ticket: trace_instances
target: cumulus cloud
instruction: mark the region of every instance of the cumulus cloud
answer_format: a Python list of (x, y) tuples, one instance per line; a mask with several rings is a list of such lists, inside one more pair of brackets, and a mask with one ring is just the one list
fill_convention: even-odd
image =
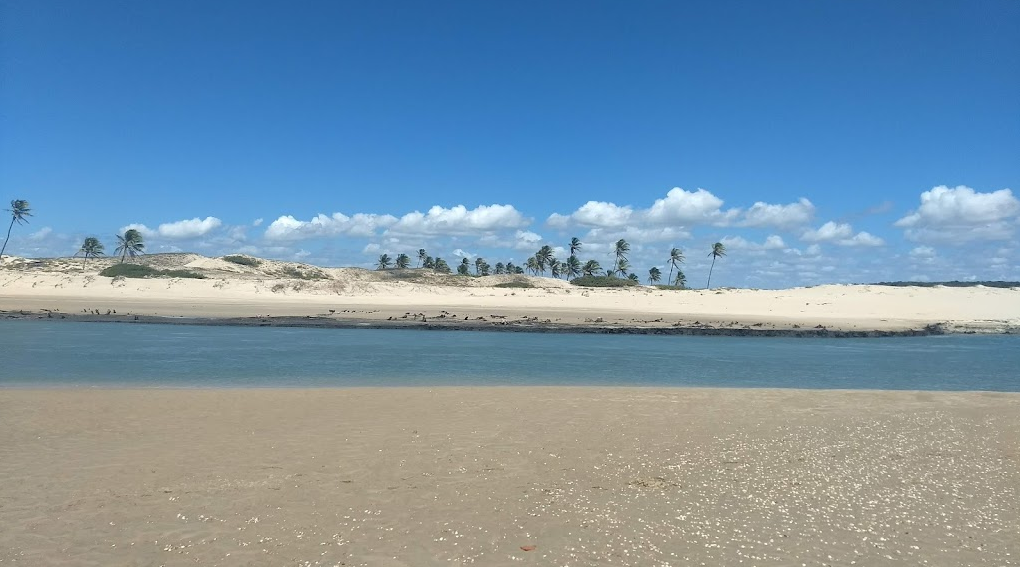
[(907, 238), (916, 241), (957, 242), (981, 239), (1002, 240), (1011, 238), (1015, 231), (1020, 208), (1020, 202), (1008, 188), (986, 193), (982, 193), (963, 185), (955, 187), (937, 186), (921, 194), (919, 207), (894, 223), (896, 227), (904, 228)]
[(32, 233), (28, 235), (28, 239), (33, 241), (37, 241), (45, 239), (53, 233), (52, 227), (43, 227), (37, 231)]
[(765, 251), (763, 250), (781, 250), (786, 249), (786, 245), (783, 239), (777, 235), (770, 235), (761, 243), (752, 242), (740, 236), (730, 237), (724, 237), (719, 241), (728, 248), (736, 250)]
[(570, 214), (554, 213), (548, 217), (546, 224), (557, 229), (575, 225), (607, 229), (639, 226), (643, 228), (669, 226), (693, 227), (698, 226), (725, 226), (736, 225), (749, 227), (791, 229), (808, 223), (814, 218), (815, 207), (809, 200), (803, 198), (792, 204), (772, 204), (759, 201), (745, 211), (737, 208), (723, 209), (724, 200), (704, 189), (689, 191), (678, 187), (670, 190), (664, 198), (657, 199), (646, 209), (600, 201), (589, 201)]
[(740, 223), (741, 226), (754, 227), (792, 228), (807, 224), (813, 219), (815, 212), (815, 207), (807, 198), (801, 198), (798, 202), (787, 204), (771, 204), (763, 202), (756, 202), (745, 212)]
[(257, 227), (261, 226), (263, 224), (264, 220), (263, 218), (257, 218), (252, 222), (252, 226)]
[(842, 246), (864, 246), (873, 247), (885, 245), (884, 240), (867, 232), (861, 232), (854, 234), (852, 226), (847, 223), (838, 223), (829, 221), (817, 229), (807, 229), (801, 235), (801, 240), (806, 242), (819, 243), (825, 242), (832, 243)]
[(168, 239), (190, 239), (204, 236), (222, 226), (222, 220), (211, 216), (204, 219), (196, 218), (161, 224), (156, 229), (152, 229), (143, 224), (135, 223), (121, 227), (121, 232), (133, 229), (139, 232), (146, 238), (162, 237)]
[(301, 221), (290, 215), (285, 215), (278, 218), (269, 225), (265, 232), (265, 237), (270, 240), (298, 240), (321, 237), (330, 237), (342, 235), (368, 237), (374, 236), (380, 228), (388, 227), (397, 223), (398, 219), (390, 215), (382, 215), (358, 213), (350, 217), (341, 213), (335, 213), (330, 216), (320, 214), (307, 221)]
[(909, 254), (911, 257), (920, 258), (931, 258), (935, 256), (936, 252), (934, 248), (927, 246), (919, 246), (912, 249)]
[(160, 236), (171, 239), (184, 239), (201, 237), (220, 227), (222, 223), (220, 219), (211, 216), (204, 219), (196, 218), (161, 224), (158, 228), (157, 231)]
[(417, 211), (404, 215), (388, 229), (387, 233), (411, 235), (462, 235), (483, 233), (504, 229), (524, 228), (531, 222), (511, 205), (492, 204), (479, 206), (473, 209), (468, 209), (462, 205), (449, 208), (434, 206), (425, 213)]

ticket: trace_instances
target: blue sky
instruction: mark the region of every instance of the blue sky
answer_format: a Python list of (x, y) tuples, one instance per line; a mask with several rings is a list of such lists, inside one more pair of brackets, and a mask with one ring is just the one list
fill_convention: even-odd
[(28, 198), (36, 212), (29, 226), (16, 228), (8, 252), (20, 255), (71, 255), (86, 235), (98, 235), (112, 247), (113, 235), (128, 226), (142, 227), (151, 251), (243, 252), (330, 265), (371, 265), (380, 253), (412, 252), (422, 247), (449, 260), (464, 255), (519, 262), (543, 244), (563, 247), (573, 235), (588, 243), (581, 256), (606, 261), (610, 243), (623, 236), (634, 245), (632, 262), (641, 276), (676, 246), (687, 252), (691, 283), (701, 280), (710, 243), (723, 240), (730, 250), (712, 280), (721, 285), (766, 287), (896, 279), (1020, 279), (1020, 200), (1020, 3), (1011, 0), (974, 2), (212, 2), (55, 2), (0, 1), (0, 199)]

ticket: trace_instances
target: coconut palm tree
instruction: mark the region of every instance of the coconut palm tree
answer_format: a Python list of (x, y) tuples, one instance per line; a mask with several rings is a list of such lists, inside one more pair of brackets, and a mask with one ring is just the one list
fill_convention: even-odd
[(480, 267), (480, 275), (482, 276), (486, 276), (490, 275), (491, 267), (488, 263), (483, 261)]
[(553, 251), (551, 247), (547, 245), (543, 245), (538, 251), (535, 256), (540, 272), (544, 275), (546, 268), (550, 266), (555, 259), (553, 256)]
[(672, 281), (672, 273), (674, 268), (678, 270), (680, 269), (680, 265), (685, 261), (685, 259), (681, 250), (675, 247), (670, 250), (670, 257), (668, 261), (670, 265), (670, 273), (667, 279), (667, 282)]
[(627, 259), (627, 255), (630, 251), (630, 245), (623, 239), (619, 239), (614, 246), (614, 251), (616, 259), (614, 266), (614, 272), (618, 272), (621, 260), (626, 261)]
[(661, 280), (661, 271), (657, 267), (653, 267), (649, 269), (648, 281), (650, 285), (658, 284)]
[(710, 268), (710, 272), (708, 278), (708, 282), (706, 286), (707, 289), (710, 289), (710, 284), (712, 272), (714, 269), (714, 264), (717, 258), (725, 256), (726, 254), (725, 246), (721, 243), (717, 242), (718, 243), (713, 244), (712, 251), (707, 255), (712, 257), (712, 264)]
[(469, 270), (470, 263), (469, 259), (465, 257), (466, 258), (462, 258), (462, 262), (458, 266), (457, 270), (458, 274), (463, 275), (469, 275), (470, 271)]
[(682, 289), (686, 289), (687, 285), (686, 275), (678, 268), (676, 277), (672, 284), (673, 285)]
[(616, 268), (614, 274), (618, 274), (622, 277), (627, 275), (627, 272), (631, 267), (628, 260), (625, 258), (621, 258), (617, 261)]
[(601, 267), (599, 263), (595, 260), (588, 260), (582, 268), (582, 274), (585, 276), (593, 276), (597, 273), (601, 271)]
[(570, 243), (569, 250), (571, 256), (575, 256), (582, 248), (583, 244), (578, 237), (572, 237)]
[(421, 267), (429, 269), (435, 269), (435, 263), (434, 259), (430, 256), (426, 255), (426, 257), (421, 262)]
[(13, 226), (16, 222), (19, 226), (28, 222), (27, 217), (32, 216), (30, 206), (28, 200), (16, 199), (11, 201), (11, 208), (6, 210), (11, 213), (12, 218), (4, 244), (0, 249), (0, 260), (1, 260), (9, 240)]
[(566, 266), (565, 270), (567, 279), (569, 279), (577, 277), (581, 275), (581, 265), (576, 255), (571, 255), (568, 259), (565, 264)]
[(428, 257), (427, 253), (425, 249), (419, 249), (418, 254), (418, 259), (419, 263), (418, 267), (424, 267), (424, 263), (426, 259)]
[(550, 272), (551, 276), (558, 279), (562, 273), (561, 266), (564, 266), (559, 261), (554, 258), (550, 261)]
[(485, 260), (481, 257), (477, 257), (474, 263), (476, 275), (481, 275), (483, 265), (485, 265)]
[(127, 229), (123, 235), (116, 235), (119, 244), (114, 253), (121, 255), (121, 262), (122, 264), (127, 256), (134, 257), (137, 255), (144, 253), (144, 240), (142, 235), (137, 229)]
[(639, 283), (639, 278), (637, 274), (635, 273), (630, 273), (627, 277), (627, 279), (636, 283)]
[(395, 264), (397, 269), (405, 269), (409, 267), (410, 258), (407, 254), (402, 253), (397, 256)]
[(532, 256), (527, 259), (526, 264), (527, 269), (531, 271), (534, 275), (538, 275), (539, 269), (540, 266), (536, 257)]
[(434, 267), (435, 271), (448, 274), (451, 270), (448, 264), (444, 259), (437, 257), (434, 261)]
[(377, 270), (385, 270), (389, 268), (392, 261), (389, 255), (384, 253), (384, 254), (380, 255), (377, 264)]
[(87, 261), (90, 257), (95, 258), (104, 255), (104, 245), (95, 237), (86, 237), (78, 253), (84, 255), (83, 268), (83, 272), (87, 264)]
[(498, 262), (495, 266), (495, 274), (497, 275), (501, 275), (505, 273), (506, 267), (502, 262)]

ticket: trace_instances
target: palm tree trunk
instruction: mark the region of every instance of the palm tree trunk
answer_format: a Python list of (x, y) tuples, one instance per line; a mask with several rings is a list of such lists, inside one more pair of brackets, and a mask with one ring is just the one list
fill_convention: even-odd
[(716, 258), (717, 257), (713, 256), (713, 261), (711, 266), (707, 284), (706, 289), (710, 289), (710, 284), (712, 272), (714, 269), (714, 265)]
[(667, 280), (667, 284), (672, 281), (672, 275), (674, 266), (671, 260), (671, 264), (669, 276)]
[(15, 219), (12, 215), (12, 218), (7, 234), (5, 241), (3, 245), (0, 249), (0, 261), (2, 261), (3, 253), (5, 250), (8, 243)]

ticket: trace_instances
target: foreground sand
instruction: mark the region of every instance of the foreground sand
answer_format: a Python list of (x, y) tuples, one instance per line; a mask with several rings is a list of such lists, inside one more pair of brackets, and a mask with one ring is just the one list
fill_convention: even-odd
[[(35, 265), (28, 261), (8, 262), (0, 270), (0, 312), (81, 314), (86, 313), (172, 317), (250, 318), (259, 317), (313, 317), (357, 321), (388, 321), (417, 325), (425, 318), (431, 324), (469, 321), (476, 326), (509, 324), (648, 328), (686, 326), (714, 329), (825, 329), (851, 331), (920, 329), (938, 323), (947, 331), (1020, 332), (1020, 289), (972, 288), (934, 288), (834, 285), (782, 290), (737, 289), (665, 291), (643, 286), (624, 290), (578, 288), (558, 279), (499, 276), (476, 278), (437, 275), (430, 271), (383, 272), (338, 268), (322, 268), (264, 260), (256, 269), (193, 254), (148, 256), (138, 261), (160, 268), (186, 269), (203, 274), (208, 279), (115, 279), (99, 276), (97, 271), (114, 260), (97, 260), (84, 272), (80, 261), (51, 260)], [(536, 289), (512, 289), (493, 287), (514, 279), (528, 280)], [(316, 279), (295, 279), (287, 273), (313, 274)]]
[(1020, 396), (1016, 394), (700, 389), (550, 388), (328, 389), (320, 390), (0, 390), (0, 565), (409, 565), (893, 565), (1020, 565)]

